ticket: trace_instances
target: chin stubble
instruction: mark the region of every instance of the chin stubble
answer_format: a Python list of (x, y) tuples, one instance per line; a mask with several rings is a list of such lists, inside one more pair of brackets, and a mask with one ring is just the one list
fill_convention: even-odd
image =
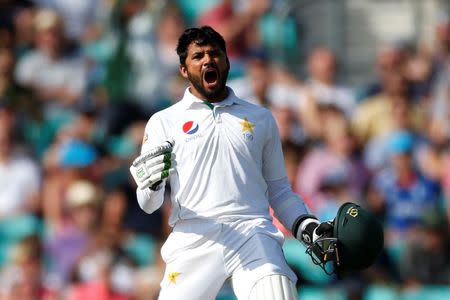
[[(228, 76), (228, 70), (223, 74), (226, 76), (218, 76), (218, 80), (220, 81), (219, 85), (217, 86), (215, 90), (211, 91), (206, 90), (203, 85), (203, 79), (201, 78), (197, 78), (194, 76), (189, 72), (188, 73), (188, 79), (194, 87), (201, 95), (207, 99), (213, 99), (221, 95), (224, 91), (226, 87), (226, 80)], [(224, 80), (219, 80), (222, 78), (224, 78)]]

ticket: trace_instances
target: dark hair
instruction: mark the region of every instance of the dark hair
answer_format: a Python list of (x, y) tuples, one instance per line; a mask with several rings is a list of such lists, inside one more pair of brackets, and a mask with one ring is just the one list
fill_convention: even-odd
[(225, 41), (221, 35), (209, 26), (203, 26), (199, 28), (194, 27), (186, 29), (183, 33), (179, 38), (177, 46), (176, 51), (179, 57), (180, 63), (182, 65), (184, 65), (186, 60), (189, 45), (194, 42), (198, 45), (202, 46), (210, 44), (211, 45), (217, 45), (226, 55), (226, 45)]

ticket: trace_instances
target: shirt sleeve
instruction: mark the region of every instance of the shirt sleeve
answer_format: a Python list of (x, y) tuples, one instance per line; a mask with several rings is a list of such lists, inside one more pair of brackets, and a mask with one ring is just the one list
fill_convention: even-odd
[(68, 88), (70, 90), (74, 93), (79, 94), (81, 94), (86, 88), (86, 82), (87, 74), (86, 69), (84, 66), (83, 61), (79, 60), (75, 60), (75, 61), (70, 63), (69, 66), (70, 69), (67, 70), (67, 77), (64, 83)]
[(360, 106), (356, 108), (354, 112), (352, 117), (351, 122), (352, 129), (358, 141), (362, 142), (367, 140), (369, 136), (370, 130), (371, 114), (372, 110), (369, 106), (367, 101)]
[(35, 74), (37, 65), (36, 60), (33, 55), (32, 57), (30, 54), (19, 60), (14, 73), (15, 79), (19, 84), (24, 85), (31, 85), (33, 82), (33, 74)]
[[(141, 149), (141, 154), (147, 152), (151, 149), (161, 144), (168, 139), (162, 123), (157, 113), (151, 117), (146, 126)], [(137, 200), (142, 210), (149, 214), (155, 211), (162, 205), (164, 198), (164, 192), (165, 188), (164, 184), (161, 184), (158, 190), (152, 190), (149, 188), (142, 190), (138, 188), (136, 189)]]
[(263, 153), (262, 168), (263, 176), (266, 181), (271, 181), (281, 179), (286, 177), (286, 172), (284, 159), (282, 149), (278, 128), (275, 122), (275, 119), (270, 112), (268, 120), (268, 129), (267, 140), (264, 146)]
[(310, 214), (310, 210), (304, 202), (303, 199), (293, 192), (290, 185), (287, 177), (277, 180), (267, 182), (268, 186), (268, 193), (269, 203), (273, 210), (277, 219), (288, 229), (292, 230), (294, 223), (300, 215)]

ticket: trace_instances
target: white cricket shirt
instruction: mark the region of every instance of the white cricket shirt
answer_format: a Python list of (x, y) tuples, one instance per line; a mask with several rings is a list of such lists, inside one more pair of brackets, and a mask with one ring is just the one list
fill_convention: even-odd
[[(175, 141), (174, 150), (177, 162), (176, 171), (170, 176), (171, 194), (173, 209), (169, 222), (172, 226), (178, 219), (213, 219), (217, 221), (231, 221), (261, 217), (269, 220), (267, 182), (285, 178), (286, 174), (279, 133), (274, 118), (269, 110), (238, 98), (229, 87), (229, 96), (221, 102), (212, 105), (194, 97), (187, 88), (183, 99), (170, 107), (154, 114), (146, 124), (142, 153), (170, 139)], [(138, 191), (138, 202), (148, 214), (159, 208), (163, 201), (163, 190), (151, 191), (147, 189), (143, 191)]]

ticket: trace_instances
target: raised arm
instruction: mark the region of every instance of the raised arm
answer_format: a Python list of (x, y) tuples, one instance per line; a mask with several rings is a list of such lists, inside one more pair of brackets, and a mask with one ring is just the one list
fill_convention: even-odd
[(135, 159), (130, 167), (130, 171), (135, 181), (138, 186), (136, 191), (138, 203), (143, 210), (148, 213), (152, 213), (162, 205), (164, 198), (165, 183), (167, 179), (175, 170), (175, 156), (173, 152), (172, 153), (174, 142), (167, 137), (164, 126), (156, 114), (148, 122), (146, 127), (141, 150), (141, 155)]

